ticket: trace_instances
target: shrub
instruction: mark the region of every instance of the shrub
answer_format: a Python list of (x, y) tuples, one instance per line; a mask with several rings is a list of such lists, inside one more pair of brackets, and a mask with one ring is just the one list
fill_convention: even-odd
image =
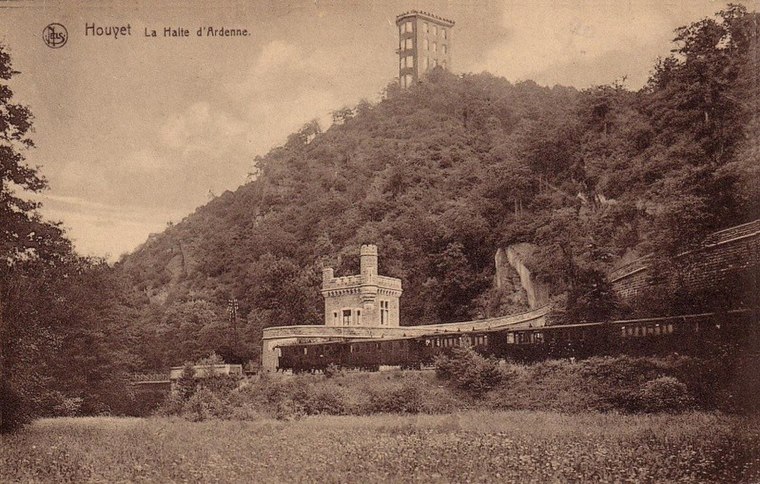
[(346, 413), (346, 396), (344, 391), (340, 387), (329, 385), (331, 386), (322, 386), (309, 388), (309, 395), (304, 404), (305, 412), (310, 415), (324, 414), (333, 415), (342, 415)]
[(182, 408), (182, 417), (192, 421), (203, 421), (212, 418), (225, 418), (229, 413), (228, 409), (224, 401), (217, 396), (214, 392), (209, 389), (204, 387), (199, 387)]
[(367, 413), (410, 413), (415, 414), (420, 412), (423, 406), (423, 398), (419, 386), (411, 381), (407, 381), (399, 385), (390, 386), (371, 391), (367, 411)]
[(473, 396), (479, 396), (494, 388), (502, 381), (504, 376), (500, 370), (498, 360), (491, 358), (485, 358), (470, 348), (455, 348), (450, 355), (437, 358), (435, 362), (436, 374), (439, 378), (451, 381), (454, 386), (467, 392)]
[(184, 366), (181, 374), (176, 383), (176, 392), (180, 400), (187, 401), (195, 393), (196, 387), (195, 370), (192, 363), (186, 362)]
[(689, 393), (686, 385), (674, 377), (664, 376), (647, 382), (642, 385), (638, 395), (639, 409), (646, 412), (677, 412), (686, 410), (693, 406), (694, 401)]

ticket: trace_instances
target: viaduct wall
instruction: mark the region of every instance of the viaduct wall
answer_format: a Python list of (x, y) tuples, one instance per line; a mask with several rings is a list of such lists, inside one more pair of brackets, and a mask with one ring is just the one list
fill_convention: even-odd
[[(684, 284), (690, 289), (696, 291), (720, 285), (735, 287), (739, 281), (753, 280), (757, 281), (760, 268), (760, 219), (713, 233), (706, 238), (700, 248), (680, 254), (676, 258), (676, 267)], [(649, 285), (648, 276), (650, 265), (654, 262), (651, 257), (645, 256), (621, 267), (610, 273), (608, 277), (613, 289), (622, 300), (632, 298)]]
[(378, 339), (422, 336), (428, 334), (494, 329), (504, 326), (523, 326), (537, 327), (545, 325), (547, 315), (549, 311), (548, 306), (530, 312), (488, 319), (442, 324), (418, 326), (383, 327), (331, 327), (320, 325), (309, 325), (270, 327), (263, 330), (262, 345), (262, 370), (267, 371), (273, 371), (277, 369), (279, 354), (277, 347), (282, 345), (303, 343), (360, 339)]

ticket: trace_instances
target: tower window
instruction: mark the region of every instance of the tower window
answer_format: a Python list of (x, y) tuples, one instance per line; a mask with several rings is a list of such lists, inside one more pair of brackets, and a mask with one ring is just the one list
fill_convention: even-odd
[(437, 52), (437, 43), (435, 42), (433, 42), (432, 47), (433, 52)]
[(356, 325), (361, 325), (361, 310), (356, 310)]
[(447, 30), (444, 28), (442, 28), (441, 34), (442, 32), (442, 37), (445, 39), (447, 39)]
[(406, 40), (405, 38), (405, 47), (407, 50), (411, 50), (413, 47), (413, 41), (411, 38), (407, 38)]
[(434, 35), (438, 35), (438, 26), (434, 25), (433, 28), (433, 33)]
[(343, 319), (342, 317), (342, 322), (343, 326), (349, 326), (351, 323), (351, 309), (347, 309), (342, 311)]
[(334, 312), (333, 314), (334, 318), (334, 324), (336, 324), (337, 325), (339, 321), (339, 317), (338, 312)]
[(429, 43), (428, 39), (423, 39), (423, 46), (424, 50), (429, 50)]
[(389, 322), (389, 301), (380, 301), (380, 321), (381, 325), (388, 324)]
[(423, 31), (426, 33), (430, 32), (429, 31), (429, 24), (427, 22), (423, 22)]
[(446, 46), (445, 44), (441, 46), (442, 50), (442, 52), (443, 54), (447, 54), (447, 44)]

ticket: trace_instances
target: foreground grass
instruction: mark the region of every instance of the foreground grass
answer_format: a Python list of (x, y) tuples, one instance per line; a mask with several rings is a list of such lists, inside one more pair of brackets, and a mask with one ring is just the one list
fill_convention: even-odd
[(250, 422), (210, 421), (197, 423), (166, 419), (87, 418), (42, 420), (18, 435), (0, 437), (0, 482), (84, 482), (88, 481), (211, 482), (288, 482), (299, 481), (346, 482), (414, 481), (421, 482), (652, 482), (755, 482), (760, 480), (760, 420), (696, 413), (670, 415), (560, 414), (555, 413), (514, 411), (510, 412), (469, 412), (445, 415), (346, 417), (322, 416), (287, 422), (264, 419)]

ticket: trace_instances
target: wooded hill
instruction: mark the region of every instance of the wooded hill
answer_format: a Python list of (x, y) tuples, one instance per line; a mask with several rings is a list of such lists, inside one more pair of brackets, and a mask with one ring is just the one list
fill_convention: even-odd
[[(382, 101), (336, 110), (333, 124), (324, 133), (314, 121), (290, 136), (283, 145), (254, 160), (251, 180), (234, 192), (225, 193), (148, 241), (114, 266), (77, 255), (59, 224), (46, 222), (37, 211), (39, 204), (26, 200), (14, 190), (39, 192), (48, 185), (41, 174), (24, 160), (32, 146), (32, 112), (14, 97), (8, 81), (16, 74), (6, 47), (0, 45), (0, 433), (12, 431), (34, 416), (137, 412), (140, 400), (128, 388), (129, 374), (195, 361), (215, 350), (229, 362), (258, 361), (262, 328), (274, 325), (317, 324), (321, 321), (320, 268), (324, 263), (335, 267), (338, 276), (357, 272), (360, 243), (379, 245), (381, 273), (403, 279), (402, 323), (409, 325), (463, 320), (524, 310), (525, 297), (512, 287), (493, 289), (495, 251), (516, 242), (535, 243), (530, 269), (551, 288), (557, 323), (596, 320), (644, 311), (683, 311), (726, 302), (725, 295), (697, 298), (665, 290), (643, 300), (624, 303), (615, 299), (604, 275), (622, 258), (652, 252), (663, 261), (697, 243), (710, 231), (758, 218), (759, 88), (758, 15), (736, 6), (676, 31), (674, 54), (658, 62), (646, 87), (633, 93), (622, 80), (581, 91), (526, 82), (515, 85), (488, 74), (456, 76), (439, 70), (408, 91), (389, 86)], [(238, 325), (231, 325), (225, 310), (230, 297), (239, 299)], [(652, 265), (665, 268), (651, 277), (668, 279), (667, 263)]]
[(622, 80), (582, 91), (564, 87), (543, 88), (530, 81), (514, 84), (487, 73), (457, 76), (437, 69), (423, 82), (406, 91), (390, 84), (382, 101), (335, 111), (333, 125), (323, 132), (315, 121), (289, 136), (285, 144), (254, 160), (252, 180), (233, 192), (224, 193), (122, 259), (116, 268), (139, 294), (137, 324), (152, 367), (194, 358), (212, 349), (229, 354), (230, 329), (225, 312), (228, 297), (240, 300), (240, 346), (247, 355), (254, 349), (262, 326), (321, 323), (320, 269), (323, 263), (335, 267), (338, 276), (357, 272), (359, 244), (376, 243), (380, 250), (380, 273), (403, 279), (402, 324), (425, 324), (463, 320), (523, 309), (523, 299), (492, 289), (495, 250), (516, 242), (532, 242), (540, 247), (530, 264), (571, 320), (601, 319), (624, 310), (611, 295), (604, 276), (622, 256), (654, 252), (666, 256), (685, 249), (713, 230), (757, 217), (758, 89), (757, 14), (749, 14), (741, 7), (732, 7), (716, 16), (677, 30), (673, 55), (657, 62), (647, 86), (633, 93)]

